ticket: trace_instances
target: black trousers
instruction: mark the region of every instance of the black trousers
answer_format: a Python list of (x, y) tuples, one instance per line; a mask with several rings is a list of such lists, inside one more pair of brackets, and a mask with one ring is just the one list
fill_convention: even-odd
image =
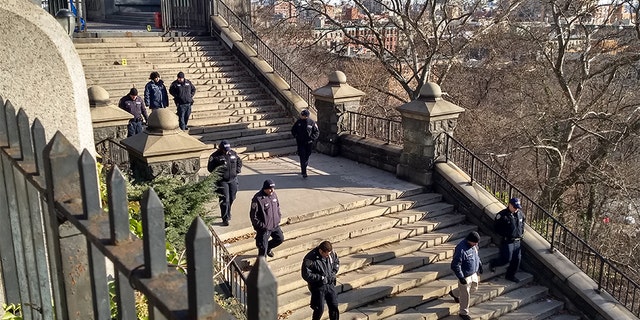
[(221, 213), (221, 217), (223, 221), (229, 221), (231, 218), (231, 207), (236, 197), (238, 184), (237, 178), (229, 181), (218, 181), (217, 186), (218, 187), (216, 191), (218, 195), (219, 204)]
[(297, 148), (297, 152), (300, 158), (301, 171), (302, 175), (307, 175), (307, 168), (310, 156), (312, 152), (313, 147), (313, 143), (298, 143)]
[(266, 256), (267, 252), (276, 247), (280, 245), (284, 240), (284, 236), (282, 231), (279, 225), (276, 229), (272, 230), (257, 230), (255, 238), (259, 256)]
[(500, 248), (500, 256), (496, 259), (491, 262), (491, 267), (499, 267), (504, 265), (509, 264), (506, 273), (506, 278), (513, 278), (518, 270), (521, 260), (521, 240), (514, 240), (512, 241), (502, 241)]
[(321, 287), (317, 288), (310, 289), (311, 293), (311, 297), (310, 306), (313, 311), (312, 320), (320, 320), (324, 311), (324, 306), (325, 300), (328, 307), (330, 320), (339, 320), (339, 312), (337, 298), (337, 294), (335, 289), (335, 285), (329, 284)]

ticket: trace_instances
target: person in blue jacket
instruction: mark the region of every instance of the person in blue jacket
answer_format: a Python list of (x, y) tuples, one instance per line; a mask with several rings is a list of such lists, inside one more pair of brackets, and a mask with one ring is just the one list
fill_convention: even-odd
[(459, 317), (465, 320), (471, 320), (469, 314), (470, 294), (477, 290), (479, 280), (478, 273), (483, 274), (482, 263), (479, 256), (478, 249), (478, 244), (480, 237), (478, 233), (474, 231), (468, 234), (466, 238), (458, 243), (454, 250), (454, 255), (451, 264), (451, 268), (458, 279), (457, 295), (453, 290), (448, 292), (460, 306)]
[(163, 81), (160, 77), (159, 73), (154, 71), (150, 75), (150, 81), (145, 85), (144, 98), (145, 103), (152, 111), (160, 108), (164, 108), (168, 107), (168, 93)]

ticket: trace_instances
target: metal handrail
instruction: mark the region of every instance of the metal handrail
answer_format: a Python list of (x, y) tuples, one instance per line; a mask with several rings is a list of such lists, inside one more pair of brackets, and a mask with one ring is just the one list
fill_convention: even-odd
[(225, 19), (233, 29), (241, 35), (243, 41), (252, 47), (260, 57), (266, 61), (274, 70), (280, 76), (289, 84), (291, 90), (300, 96), (307, 104), (310, 109), (315, 111), (314, 98), (312, 94), (312, 90), (301, 77), (296, 74), (277, 54), (264, 43), (256, 33), (221, 0), (214, 0), (217, 5), (216, 9), (213, 14), (218, 15)]
[(243, 308), (243, 314), (247, 315), (248, 309), (247, 302), (248, 296), (246, 280), (247, 280), (241, 268), (235, 260), (235, 256), (232, 256), (225, 246), (223, 242), (212, 227), (210, 227), (210, 231), (213, 236), (212, 239), (212, 245), (214, 253), (214, 262), (219, 264), (216, 268), (217, 272), (224, 281), (224, 284), (231, 295), (236, 298)]
[(345, 118), (345, 121), (341, 121), (339, 130), (342, 132), (346, 132), (366, 138), (373, 138), (384, 141), (385, 143), (390, 144), (402, 145), (403, 137), (402, 122), (399, 120), (374, 116), (356, 112), (348, 111), (341, 114)]
[(503, 176), (491, 167), (449, 134), (443, 133), (437, 137), (436, 146), (436, 159), (444, 157), (444, 162), (451, 161), (470, 176), (470, 183), (476, 182), (506, 204), (511, 197), (519, 197), (524, 210), (530, 218), (528, 225), (550, 243), (550, 251), (557, 250), (563, 254), (593, 280), (597, 283), (597, 293), (604, 289), (634, 314), (640, 317), (640, 285), (626, 275), (608, 259), (604, 257), (581, 238), (575, 234), (531, 198), (512, 184)]

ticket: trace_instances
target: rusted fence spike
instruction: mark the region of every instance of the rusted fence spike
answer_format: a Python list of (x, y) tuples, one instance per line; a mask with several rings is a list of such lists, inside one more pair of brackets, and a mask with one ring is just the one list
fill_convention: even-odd
[(274, 320), (278, 318), (277, 305), (277, 295), (272, 293), (277, 292), (277, 282), (274, 275), (269, 268), (264, 256), (259, 256), (256, 261), (247, 278), (247, 287), (248, 293), (247, 297), (248, 309), (247, 315), (248, 319)]
[(6, 104), (1, 95), (0, 97), (0, 147), (4, 147), (8, 146), (8, 138), (5, 113)]
[(80, 168), (81, 188), (83, 212), (83, 219), (88, 219), (100, 213), (101, 207), (97, 173), (96, 170), (96, 163), (93, 157), (89, 151), (85, 149), (80, 156), (78, 164)]
[(144, 192), (141, 205), (142, 213), (143, 241), (144, 245), (145, 277), (154, 277), (167, 272), (168, 269), (166, 259), (166, 243), (164, 217), (164, 212), (162, 202), (152, 187)]
[(44, 175), (44, 170), (43, 151), (46, 145), (46, 137), (44, 128), (40, 120), (37, 118), (35, 118), (31, 127), (31, 132), (33, 143), (33, 148), (35, 156), (35, 164), (38, 175)]
[(8, 145), (12, 148), (18, 147), (19, 142), (18, 131), (15, 109), (13, 105), (10, 100), (7, 100), (5, 104), (5, 112), (6, 128), (7, 132), (6, 132), (8, 140)]
[(43, 153), (45, 161), (45, 167), (47, 184), (47, 188), (52, 194), (54, 201), (64, 202), (71, 199), (80, 199), (81, 194), (78, 183), (79, 179), (79, 171), (77, 166), (77, 162), (79, 155), (77, 150), (61, 132), (58, 130), (51, 140), (44, 149)]
[(187, 272), (189, 309), (189, 319), (203, 319), (206, 315), (210, 315), (215, 311), (213, 281), (213, 267), (212, 236), (205, 223), (200, 217), (196, 217), (191, 224), (187, 233), (186, 238)]
[(118, 293), (116, 296), (117, 318), (119, 320), (124, 320), (137, 319), (136, 311), (135, 306), (135, 298), (134, 291), (129, 282), (128, 278), (119, 271), (115, 273), (116, 289)]
[(130, 239), (131, 233), (129, 229), (128, 201), (126, 193), (126, 180), (117, 166), (114, 166), (114, 169), (110, 172), (107, 184), (108, 196), (109, 215), (111, 238), (112, 244), (116, 244), (121, 241), (125, 241)]
[(20, 148), (21, 152), (21, 159), (29, 164), (33, 163), (34, 159), (33, 143), (32, 142), (28, 116), (27, 115), (23, 108), (20, 108), (17, 115), (17, 122), (19, 133)]

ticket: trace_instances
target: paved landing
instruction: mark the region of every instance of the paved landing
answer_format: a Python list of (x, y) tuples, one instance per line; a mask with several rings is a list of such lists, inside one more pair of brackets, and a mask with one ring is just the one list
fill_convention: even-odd
[[(220, 226), (220, 219), (213, 227), (216, 232), (223, 240), (252, 232), (249, 216), (250, 201), (254, 194), (261, 189), (264, 180), (271, 179), (277, 184), (275, 189), (281, 204), (282, 219), (283, 223), (291, 219), (295, 219), (301, 215), (318, 213), (324, 210), (332, 210), (351, 206), (355, 203), (372, 200), (378, 197), (394, 193), (401, 193), (406, 190), (415, 190), (422, 187), (396, 178), (394, 174), (387, 172), (343, 158), (314, 153), (311, 157), (308, 172), (309, 176), (305, 179), (300, 175), (299, 160), (297, 156), (274, 158), (252, 161), (244, 161), (242, 172), (239, 177), (239, 190), (235, 201), (232, 207), (232, 220), (229, 227)], [(219, 218), (219, 209), (216, 204), (212, 206), (212, 214)]]

